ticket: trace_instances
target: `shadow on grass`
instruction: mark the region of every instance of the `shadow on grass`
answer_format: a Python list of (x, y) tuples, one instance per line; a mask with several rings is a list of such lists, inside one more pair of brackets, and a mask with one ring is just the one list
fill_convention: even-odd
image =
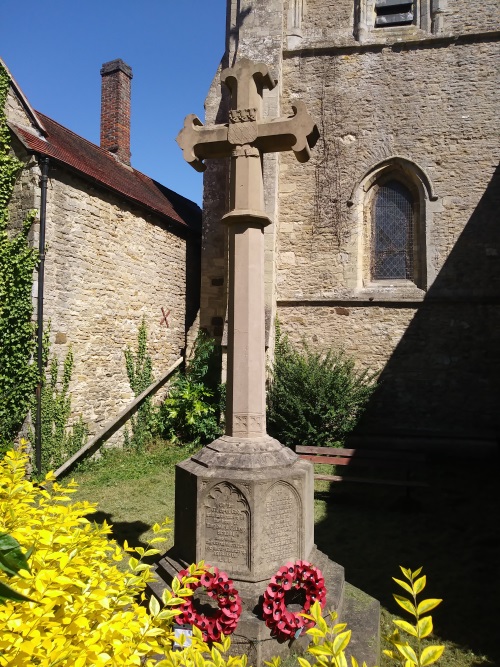
[(123, 546), (125, 539), (131, 547), (137, 547), (137, 546), (146, 548), (147, 544), (139, 539), (151, 526), (141, 521), (121, 522), (113, 522), (113, 515), (102, 511), (98, 511), (87, 516), (90, 521), (101, 524), (105, 521), (112, 526), (112, 533), (109, 538), (115, 539), (117, 543)]
[(410, 502), (404, 497), (404, 491), (365, 485), (333, 485), (329, 494), (317, 494), (316, 499), (326, 499), (324, 518), (316, 526), (316, 542), (319, 548), (345, 567), (347, 580), (376, 598), (391, 612), (400, 615), (400, 610), (393, 599), (393, 593), (400, 593), (391, 578), (400, 575), (399, 565), (413, 569), (423, 566), (428, 582), (423, 597), (443, 598), (443, 603), (433, 614), (436, 635), (471, 650), (477, 655), (487, 655), (494, 665), (500, 665), (500, 642), (498, 638), (498, 619), (500, 543), (498, 521), (500, 507), (497, 483), (496, 462), (485, 462), (478, 466), (465, 461), (442, 462), (432, 465), (427, 473), (431, 485), (429, 489), (412, 491)]

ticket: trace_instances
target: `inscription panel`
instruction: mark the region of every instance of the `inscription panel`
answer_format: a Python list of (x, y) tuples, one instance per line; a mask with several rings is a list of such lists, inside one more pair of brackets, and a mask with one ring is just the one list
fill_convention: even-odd
[(226, 481), (216, 485), (211, 489), (204, 502), (205, 520), (205, 552), (204, 559), (210, 564), (228, 564), (234, 566), (241, 566), (250, 567), (250, 510), (248, 502), (242, 493), (234, 486)]
[(265, 538), (262, 548), (262, 557), (269, 562), (282, 564), (289, 560), (300, 556), (300, 503), (293, 487), (285, 483), (277, 483), (270, 488), (265, 499)]

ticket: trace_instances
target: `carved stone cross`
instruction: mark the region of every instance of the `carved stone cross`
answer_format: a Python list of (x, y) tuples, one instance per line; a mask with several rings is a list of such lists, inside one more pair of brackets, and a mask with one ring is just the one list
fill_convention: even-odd
[(230, 191), (230, 210), (222, 219), (229, 227), (228, 367), (227, 380), (226, 435), (240, 439), (259, 439), (266, 436), (265, 407), (265, 318), (264, 295), (264, 227), (271, 222), (264, 209), (262, 153), (293, 150), (299, 162), (306, 162), (319, 135), (316, 125), (307, 112), (303, 102), (297, 101), (292, 106), (293, 116), (273, 119), (262, 119), (262, 97), (264, 88), (272, 89), (276, 84), (265, 65), (241, 58), (234, 67), (225, 69), (221, 75), (221, 80), (231, 91), (231, 106), (228, 125), (204, 126), (194, 114), (187, 116), (183, 127), (176, 140), (183, 151), (184, 157), (197, 171), (203, 171), (206, 167), (202, 160), (231, 156)]

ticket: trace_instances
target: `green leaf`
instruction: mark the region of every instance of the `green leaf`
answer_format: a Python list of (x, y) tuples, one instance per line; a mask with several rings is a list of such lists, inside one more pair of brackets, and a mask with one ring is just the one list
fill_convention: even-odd
[(426, 613), (430, 611), (439, 605), (442, 601), (442, 599), (427, 599), (422, 601), (418, 604), (417, 611), (419, 615), (421, 615)]
[(4, 603), (5, 600), (24, 601), (28, 601), (33, 602), (35, 601), (13, 589), (5, 583), (0, 581), (0, 604)]
[(24, 569), (29, 571), (29, 565), (25, 557), (17, 540), (5, 533), (0, 533), (0, 569), (1, 569), (11, 576), (17, 573), (19, 570)]
[(437, 661), (442, 655), (446, 646), (438, 645), (440, 646), (430, 646), (425, 648), (422, 652), (420, 662), (421, 667), (426, 667), (431, 664)]

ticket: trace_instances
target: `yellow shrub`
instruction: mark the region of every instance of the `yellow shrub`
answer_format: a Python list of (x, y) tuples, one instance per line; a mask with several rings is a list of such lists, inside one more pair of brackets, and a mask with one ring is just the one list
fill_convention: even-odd
[[(155, 599), (151, 602), (148, 610), (137, 602), (144, 594), (145, 585), (153, 577), (149, 567), (141, 562), (141, 558), (157, 550), (136, 549), (139, 558), (130, 557), (128, 572), (121, 572), (115, 565), (126, 557), (125, 551), (107, 537), (110, 532), (109, 526), (90, 523), (85, 516), (95, 511), (96, 506), (85, 502), (70, 503), (70, 495), (77, 486), (72, 482), (62, 487), (49, 472), (42, 487), (25, 478), (27, 458), (22, 452), (10, 451), (0, 463), (0, 533), (7, 533), (17, 540), (25, 552), (33, 548), (29, 561), (31, 571), (21, 570), (13, 583), (16, 590), (30, 598), (33, 602), (6, 601), (0, 608), (0, 666), (82, 667), (108, 665), (151, 665), (204, 664), (203, 655), (213, 661), (223, 644), (210, 648), (196, 636), (194, 645), (181, 651), (171, 652), (172, 640), (171, 619), (178, 613), (172, 609), (190, 592), (183, 588), (177, 590), (175, 599), (170, 592), (165, 594), (163, 610)], [(152, 542), (163, 541), (168, 528), (156, 525), (154, 529), (157, 535)], [(226, 664), (222, 658), (219, 665), (242, 664), (246, 660), (230, 658)]]
[[(223, 658), (222, 653), (229, 649), (230, 639), (223, 636), (210, 646), (203, 642), (201, 631), (193, 627), (192, 645), (174, 652), (172, 622), (184, 600), (192, 591), (185, 585), (201, 575), (205, 564), (191, 565), (181, 583), (174, 578), (172, 592), (164, 591), (163, 608), (155, 598), (150, 599), (149, 609), (137, 602), (144, 599), (144, 590), (152, 575), (150, 567), (142, 562), (142, 557), (159, 553), (155, 548), (122, 548), (108, 538), (111, 527), (88, 522), (86, 515), (96, 511), (96, 506), (87, 502), (70, 503), (70, 494), (77, 489), (74, 481), (62, 487), (49, 472), (42, 487), (25, 478), (27, 458), (23, 452), (9, 451), (0, 463), (0, 534), (11, 535), (29, 556), (30, 571), (22, 570), (8, 580), (6, 573), (0, 572), (0, 582), (11, 584), (15, 591), (27, 597), (32, 601), (0, 600), (0, 667), (111, 667), (140, 665), (146, 667), (246, 667), (247, 656)], [(320, 605), (315, 603), (306, 617), (316, 624), (306, 632), (312, 640), (307, 652), (314, 664), (305, 658), (297, 658), (299, 667), (348, 667), (345, 652), (350, 640), (350, 632), (343, 623), (336, 623), (336, 614), (332, 614), (330, 626), (323, 618)], [(430, 633), (429, 616), (421, 620), (419, 615), (432, 609), (440, 600), (426, 600), (410, 608), (417, 620), (416, 630), (402, 620), (395, 624), (415, 636), (423, 637)], [(442, 647), (430, 647), (440, 652), (424, 650), (419, 665), (429, 665), (439, 659)], [(411, 580), (411, 592), (416, 595), (423, 587), (421, 580), (415, 579), (420, 573), (402, 570)], [(150, 544), (162, 542), (169, 529), (166, 523), (152, 527), (156, 534)], [(115, 565), (126, 557), (126, 550), (136, 553), (128, 561), (128, 571), (122, 572)], [(408, 645), (398, 640), (392, 644), (407, 659)], [(278, 667), (280, 659), (273, 659), (268, 665)], [(353, 667), (359, 664), (352, 658)], [(400, 604), (406, 609), (409, 603)]]

